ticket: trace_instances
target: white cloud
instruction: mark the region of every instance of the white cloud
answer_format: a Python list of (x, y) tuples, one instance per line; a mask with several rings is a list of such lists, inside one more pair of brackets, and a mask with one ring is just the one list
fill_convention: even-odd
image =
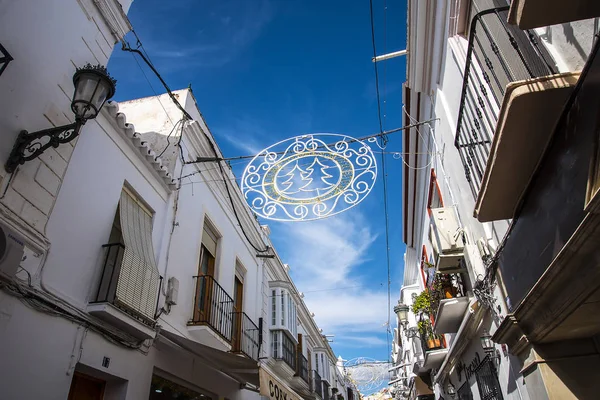
[(310, 311), (315, 313), (315, 318), (319, 326), (326, 333), (348, 337), (363, 338), (363, 345), (376, 346), (384, 344), (381, 340), (375, 340), (373, 333), (385, 333), (388, 310), (387, 288), (383, 287), (377, 291), (367, 286), (376, 282), (368, 282), (368, 272), (362, 267), (368, 264), (370, 247), (376, 238), (366, 219), (356, 208), (348, 212), (319, 221), (286, 224), (280, 223), (273, 225), (273, 234), (278, 236), (278, 250), (286, 262), (290, 264), (293, 279), (300, 291), (305, 291), (305, 301)]
[(334, 337), (334, 343), (348, 347), (357, 347), (361, 348), (366, 347), (376, 347), (383, 346), (387, 345), (387, 341), (382, 338), (378, 336), (372, 335), (363, 335), (359, 336), (355, 335), (342, 335)]
[(269, 135), (261, 125), (250, 118), (236, 118), (228, 121), (229, 125), (226, 127), (217, 127), (211, 130), (219, 142), (222, 138), (237, 149), (243, 151), (245, 155), (250, 155), (257, 154), (270, 144)]

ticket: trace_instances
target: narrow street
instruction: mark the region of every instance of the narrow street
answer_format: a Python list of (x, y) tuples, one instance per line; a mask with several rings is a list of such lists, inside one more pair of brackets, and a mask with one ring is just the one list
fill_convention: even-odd
[(600, 398), (600, 93), (600, 2), (596, 0), (404, 0), (316, 1), (260, 0), (8, 0), (0, 1), (0, 180), (0, 400), (388, 400), (595, 400)]

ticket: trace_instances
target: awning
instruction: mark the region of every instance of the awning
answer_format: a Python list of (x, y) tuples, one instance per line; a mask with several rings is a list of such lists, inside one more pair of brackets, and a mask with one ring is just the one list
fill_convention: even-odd
[(302, 400), (302, 398), (284, 384), (272, 374), (264, 368), (260, 368), (260, 394), (271, 400)]
[(209, 366), (222, 372), (242, 384), (250, 384), (256, 387), (259, 385), (259, 366), (257, 361), (241, 356), (221, 351), (197, 342), (166, 330), (161, 330), (160, 335), (195, 355), (205, 360)]

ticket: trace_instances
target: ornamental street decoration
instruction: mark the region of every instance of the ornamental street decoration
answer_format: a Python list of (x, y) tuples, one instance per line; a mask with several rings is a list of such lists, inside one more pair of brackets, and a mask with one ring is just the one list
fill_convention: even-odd
[(282, 221), (307, 221), (325, 218), (347, 210), (359, 204), (369, 193), (376, 182), (377, 172), (377, 165), (371, 148), (363, 142), (344, 135), (330, 134), (311, 134), (290, 138), (277, 143), (265, 149), (252, 159), (246, 168), (242, 178), (241, 189), (253, 212), (266, 219)]
[(378, 391), (387, 386), (391, 376), (389, 370), (392, 364), (385, 361), (378, 361), (374, 359), (365, 357), (359, 357), (344, 362), (344, 369), (347, 379), (354, 384), (363, 395), (368, 395)]

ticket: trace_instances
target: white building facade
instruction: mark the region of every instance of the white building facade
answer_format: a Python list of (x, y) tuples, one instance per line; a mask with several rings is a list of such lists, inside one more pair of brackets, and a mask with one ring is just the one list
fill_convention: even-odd
[[(520, 399), (567, 398), (562, 391), (553, 391), (547, 383), (540, 385), (540, 372), (523, 349), (516, 351), (497, 337), (521, 299), (511, 298), (501, 271), (493, 274), (490, 267), (509, 227), (546, 144), (592, 50), (598, 28), (598, 21), (591, 2), (580, 2), (579, 14), (569, 8), (559, 17), (530, 1), (476, 1), (408, 1), (407, 81), (404, 90), (404, 125), (428, 121), (404, 135), (405, 167), (403, 174), (404, 240), (407, 246), (403, 283), (399, 303), (410, 307), (406, 316), (400, 313), (394, 336), (393, 356), (395, 367), (392, 383), (396, 398)], [(551, 2), (556, 7), (571, 8)]]
[[(266, 227), (261, 227), (249, 210), (229, 168), (213, 162), (187, 163), (200, 157), (223, 158), (198, 108), (190, 89), (174, 92), (178, 105), (166, 95), (104, 105), (98, 116), (84, 125), (77, 139), (46, 150), (41, 156), (18, 166), (13, 173), (1, 171), (0, 224), (6, 244), (0, 270), (0, 389), (3, 399), (78, 399), (82, 398), (129, 399), (195, 398), (220, 399), (303, 399), (358, 398), (355, 389), (335, 370), (336, 359), (271, 244)], [(71, 77), (77, 67), (87, 63), (106, 65), (114, 46), (131, 29), (126, 13), (131, 3), (125, 0), (75, 0), (61, 1), (12, 2), (3, 6), (0, 28), (5, 67), (0, 76), (0, 125), (5, 133), (0, 144), (0, 152), (6, 160), (20, 130), (36, 131), (73, 122)]]

